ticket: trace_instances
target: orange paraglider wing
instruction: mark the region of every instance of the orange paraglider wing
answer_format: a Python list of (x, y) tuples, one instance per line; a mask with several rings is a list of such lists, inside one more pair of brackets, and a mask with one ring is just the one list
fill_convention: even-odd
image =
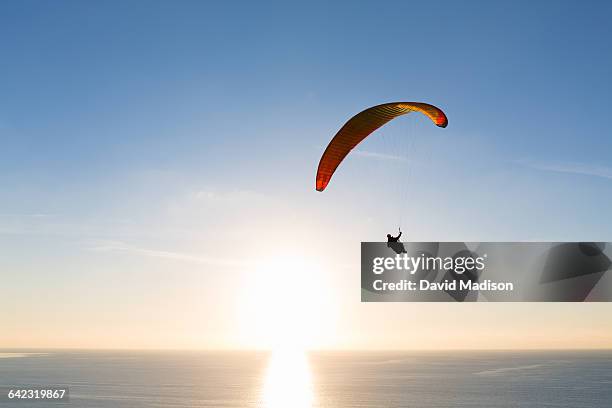
[(393, 102), (371, 107), (357, 114), (344, 124), (328, 145), (320, 160), (316, 178), (316, 190), (321, 192), (325, 189), (334, 173), (339, 165), (354, 147), (376, 130), (394, 118), (414, 111), (422, 113), (428, 117), (439, 127), (445, 128), (448, 123), (447, 117), (442, 110), (430, 104), (415, 102)]

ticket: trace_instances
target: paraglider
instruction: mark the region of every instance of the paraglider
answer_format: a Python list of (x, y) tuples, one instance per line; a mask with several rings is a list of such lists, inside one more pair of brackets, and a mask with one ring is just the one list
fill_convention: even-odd
[(408, 253), (407, 252), (403, 244), (399, 240), (402, 235), (402, 233), (401, 229), (398, 229), (399, 233), (396, 237), (392, 236), (391, 234), (387, 234), (387, 247), (392, 249), (392, 250), (398, 254)]
[(400, 116), (414, 111), (422, 113), (432, 120), (436, 126), (443, 128), (447, 127), (448, 121), (444, 112), (435, 106), (426, 103), (414, 102), (393, 102), (379, 105), (369, 108), (359, 113), (348, 120), (333, 138), (322, 155), (319, 164), (316, 177), (316, 191), (324, 191), (335, 171), (352, 149), (376, 130), (388, 122)]

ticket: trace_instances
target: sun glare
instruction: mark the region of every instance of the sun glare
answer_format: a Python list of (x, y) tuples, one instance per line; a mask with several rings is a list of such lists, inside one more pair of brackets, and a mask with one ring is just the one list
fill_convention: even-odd
[(248, 339), (250, 347), (278, 350), (287, 348), (301, 350), (327, 346), (332, 340), (336, 312), (336, 308), (329, 289), (328, 276), (322, 268), (302, 257), (285, 255), (262, 261), (247, 277), (240, 306), (240, 324), (243, 330), (244, 339)]

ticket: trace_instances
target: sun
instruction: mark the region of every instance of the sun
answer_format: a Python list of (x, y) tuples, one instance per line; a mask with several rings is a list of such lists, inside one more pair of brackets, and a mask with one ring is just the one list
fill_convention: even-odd
[(239, 304), (240, 323), (243, 338), (249, 341), (248, 347), (274, 350), (283, 349), (304, 350), (328, 346), (334, 336), (336, 305), (330, 289), (329, 276), (322, 266), (302, 256), (286, 254), (261, 260), (246, 277)]

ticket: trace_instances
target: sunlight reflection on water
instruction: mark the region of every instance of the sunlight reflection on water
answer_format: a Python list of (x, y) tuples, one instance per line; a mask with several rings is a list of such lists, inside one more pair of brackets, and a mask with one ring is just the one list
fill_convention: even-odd
[(266, 374), (263, 390), (263, 408), (285, 408), (289, 407), (298, 408), (313, 408), (314, 396), (312, 385), (311, 371), (306, 353), (301, 350), (292, 350), (284, 349), (274, 351), (270, 358)]

